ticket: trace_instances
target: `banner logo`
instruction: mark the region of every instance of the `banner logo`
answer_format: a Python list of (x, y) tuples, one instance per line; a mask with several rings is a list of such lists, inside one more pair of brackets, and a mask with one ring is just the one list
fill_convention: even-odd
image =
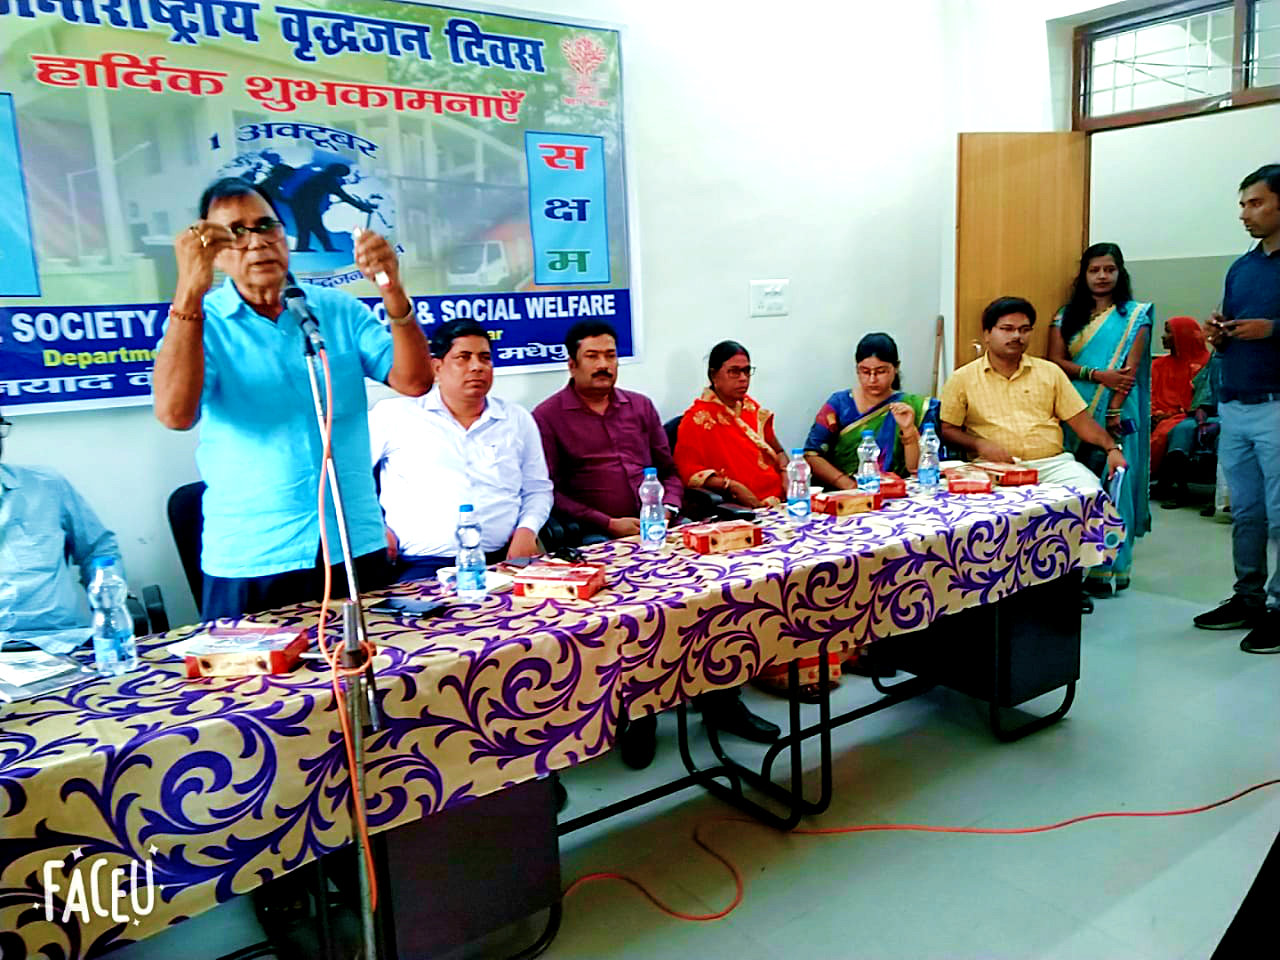
[(580, 35), (563, 38), (560, 43), (561, 51), (577, 78), (575, 89), (576, 96), (562, 98), (566, 104), (572, 105), (585, 104), (595, 106), (607, 106), (607, 102), (599, 98), (599, 88), (594, 78), (596, 71), (607, 60), (607, 51), (599, 41), (589, 35)]

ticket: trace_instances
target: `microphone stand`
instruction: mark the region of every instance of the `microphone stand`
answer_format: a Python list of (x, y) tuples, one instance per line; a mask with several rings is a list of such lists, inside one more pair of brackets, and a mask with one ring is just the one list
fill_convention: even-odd
[[(353, 790), (351, 820), (352, 838), (358, 854), (358, 869), (364, 960), (378, 960), (377, 933), (369, 875), (363, 863), (362, 838), (355, 805), (364, 799), (366, 773), (363, 738), (366, 732), (377, 732), (380, 726), (376, 704), (376, 689), (371, 658), (367, 658), (362, 673), (343, 678), (353, 740), (354, 768), (352, 772)], [(358, 667), (363, 643), (368, 640), (338, 473), (331, 449), (323, 464), (333, 504), (348, 589), (348, 598), (343, 604), (342, 623), (343, 647), (340, 661), (345, 668)], [(317, 423), (322, 443), (325, 434), (326, 400), (320, 389), (320, 353), (326, 348), (317, 328), (304, 328), (304, 351)], [(320, 516), (319, 523), (326, 524), (326, 517)], [(320, 895), (327, 898), (327, 891), (321, 889)]]

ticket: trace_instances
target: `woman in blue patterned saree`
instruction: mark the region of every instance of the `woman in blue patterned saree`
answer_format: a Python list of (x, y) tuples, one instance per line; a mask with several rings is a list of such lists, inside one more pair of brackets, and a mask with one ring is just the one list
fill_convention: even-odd
[[(1112, 243), (1097, 243), (1084, 250), (1069, 302), (1059, 311), (1050, 330), (1048, 358), (1061, 366), (1088, 406), (1089, 414), (1121, 444), (1129, 466), (1117, 508), (1126, 524), (1126, 538), (1112, 565), (1090, 569), (1085, 588), (1096, 596), (1108, 596), (1130, 586), (1135, 541), (1150, 530), (1149, 481), (1150, 468), (1151, 370), (1150, 337), (1154, 316), (1153, 304), (1133, 300), (1130, 279), (1120, 247)], [(1084, 444), (1064, 426), (1064, 443), (1086, 465), (1096, 449)]]

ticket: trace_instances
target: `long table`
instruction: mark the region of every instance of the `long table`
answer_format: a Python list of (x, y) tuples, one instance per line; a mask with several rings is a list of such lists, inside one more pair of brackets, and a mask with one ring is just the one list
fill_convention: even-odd
[[(818, 517), (800, 530), (768, 515), (764, 545), (724, 556), (698, 556), (671, 539), (661, 554), (618, 540), (587, 549), (588, 558), (609, 564), (609, 588), (590, 601), (527, 601), (502, 593), (472, 604), (453, 600), (445, 617), (420, 622), (368, 614), (369, 632), (380, 648), (376, 666), (382, 730), (367, 739), (369, 820), (379, 832), (600, 755), (611, 747), (623, 708), (634, 715), (671, 708), (709, 690), (738, 686), (764, 667), (922, 629), (942, 616), (982, 605), (1106, 560), (1124, 535), (1120, 518), (1103, 494), (1047, 485), (1004, 489), (989, 495), (890, 501), (880, 512), (839, 519)], [(327, 674), (313, 661), (282, 677), (188, 681), (164, 647), (199, 628), (185, 628), (140, 643), (144, 668), (121, 678), (91, 681), (61, 693), (5, 707), (0, 716), (0, 955), (57, 949), (66, 957), (86, 956), (159, 931), (344, 845), (350, 835), (348, 778)], [(120, 908), (122, 922), (94, 914), (62, 917), (71, 888), (100, 861), (103, 880), (113, 867), (150, 866), (155, 896), (149, 911)], [(314, 629), (318, 606), (306, 603), (253, 619)], [(403, 584), (387, 593), (432, 595), (434, 584)], [(46, 878), (57, 887), (46, 919)]]

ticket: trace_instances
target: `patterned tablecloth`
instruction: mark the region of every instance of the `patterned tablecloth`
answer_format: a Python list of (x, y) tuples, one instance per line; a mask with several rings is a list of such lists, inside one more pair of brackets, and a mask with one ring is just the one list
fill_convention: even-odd
[[(738, 685), (767, 665), (816, 654), (825, 639), (843, 647), (923, 627), (936, 618), (1106, 560), (1123, 534), (1118, 516), (1103, 495), (1044, 486), (1006, 489), (984, 496), (891, 501), (882, 512), (839, 519), (816, 517), (800, 535), (771, 515), (763, 546), (727, 555), (699, 557), (671, 540), (661, 554), (624, 540), (587, 549), (589, 557), (609, 564), (609, 588), (588, 602), (526, 601), (504, 593), (473, 604), (453, 601), (446, 616), (416, 623), (369, 615), (369, 631), (380, 647), (376, 674), (385, 728), (368, 740), (370, 824), (381, 830), (601, 754), (610, 748), (620, 710), (663, 710), (708, 689)], [(163, 647), (192, 629), (141, 642), (144, 669), (114, 680), (93, 681), (38, 700), (0, 706), (0, 956), (84, 956), (156, 932), (344, 844), (349, 835), (344, 755), (327, 677), (313, 661), (282, 677), (189, 681)], [(275, 623), (315, 625), (315, 604), (273, 613)]]

